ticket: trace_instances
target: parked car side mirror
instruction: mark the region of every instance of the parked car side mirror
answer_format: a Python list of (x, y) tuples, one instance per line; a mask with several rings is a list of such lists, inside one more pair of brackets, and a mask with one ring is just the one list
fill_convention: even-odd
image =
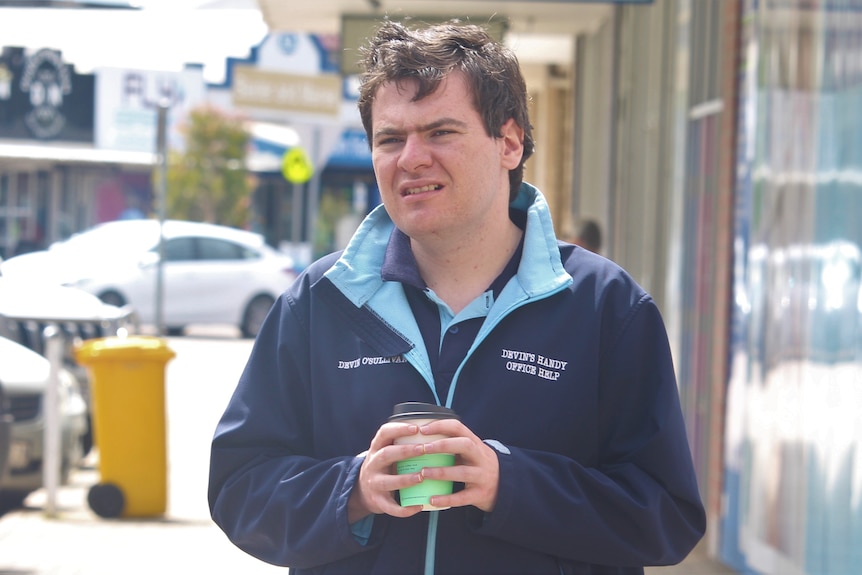
[(160, 257), (158, 252), (154, 251), (147, 251), (140, 257), (139, 262), (139, 267), (144, 268), (152, 267), (158, 264)]

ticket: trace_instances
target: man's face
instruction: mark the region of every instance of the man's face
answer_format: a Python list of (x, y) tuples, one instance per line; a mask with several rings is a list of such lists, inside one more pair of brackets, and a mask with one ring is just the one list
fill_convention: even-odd
[(508, 219), (508, 172), (519, 164), (523, 151), (522, 132), (512, 120), (504, 124), (501, 138), (490, 137), (486, 132), (463, 75), (456, 72), (449, 75), (435, 92), (416, 102), (412, 101), (417, 85), (411, 80), (385, 84), (377, 90), (372, 106), (372, 159), (382, 199), (390, 216), (399, 228), (417, 242), (444, 236), (453, 239), (471, 234), (480, 234)]

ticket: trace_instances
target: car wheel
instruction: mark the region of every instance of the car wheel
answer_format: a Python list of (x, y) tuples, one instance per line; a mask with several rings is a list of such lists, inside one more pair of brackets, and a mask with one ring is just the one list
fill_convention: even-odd
[(267, 295), (258, 295), (252, 299), (246, 308), (243, 317), (242, 323), (240, 327), (243, 337), (248, 338), (255, 338), (264, 320), (269, 312), (274, 302), (273, 298)]
[(121, 307), (125, 306), (127, 302), (123, 296), (119, 293), (115, 291), (111, 290), (102, 293), (98, 295), (99, 299), (106, 304), (113, 305), (117, 307)]

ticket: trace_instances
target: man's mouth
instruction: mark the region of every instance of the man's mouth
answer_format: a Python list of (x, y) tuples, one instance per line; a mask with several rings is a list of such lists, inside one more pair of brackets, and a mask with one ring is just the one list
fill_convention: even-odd
[(433, 185), (427, 185), (419, 187), (409, 188), (405, 189), (403, 193), (404, 196), (414, 195), (420, 193), (432, 191), (440, 189), (443, 186), (435, 184)]

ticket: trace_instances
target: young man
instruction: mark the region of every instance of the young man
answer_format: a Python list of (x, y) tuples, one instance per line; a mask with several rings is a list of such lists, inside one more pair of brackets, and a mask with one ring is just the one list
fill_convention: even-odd
[[(312, 264), (275, 305), (258, 336), (245, 371), (217, 429), (212, 445), (209, 500), (213, 518), (237, 546), (265, 561), (291, 567), (298, 573), (642, 573), (642, 565), (675, 563), (684, 558), (704, 533), (705, 519), (685, 433), (665, 329), (654, 302), (623, 270), (601, 257), (556, 240), (547, 205), (539, 190), (521, 182), (524, 162), (533, 152), (526, 88), (514, 55), (477, 27), (451, 24), (415, 31), (386, 22), (368, 48), (359, 104), (383, 201), (364, 221), (346, 249)], [(447, 438), (411, 445), (395, 445), (396, 438), (416, 433), (416, 425), (386, 422), (395, 403), (419, 400), (451, 407), (461, 418), (430, 423), (417, 431)], [(398, 490), (426, 479), (452, 480), (456, 492), (433, 497), (431, 504), (449, 510), (428, 512), (399, 505)], [(454, 453), (455, 465), (397, 475), (394, 463), (424, 453)]]

